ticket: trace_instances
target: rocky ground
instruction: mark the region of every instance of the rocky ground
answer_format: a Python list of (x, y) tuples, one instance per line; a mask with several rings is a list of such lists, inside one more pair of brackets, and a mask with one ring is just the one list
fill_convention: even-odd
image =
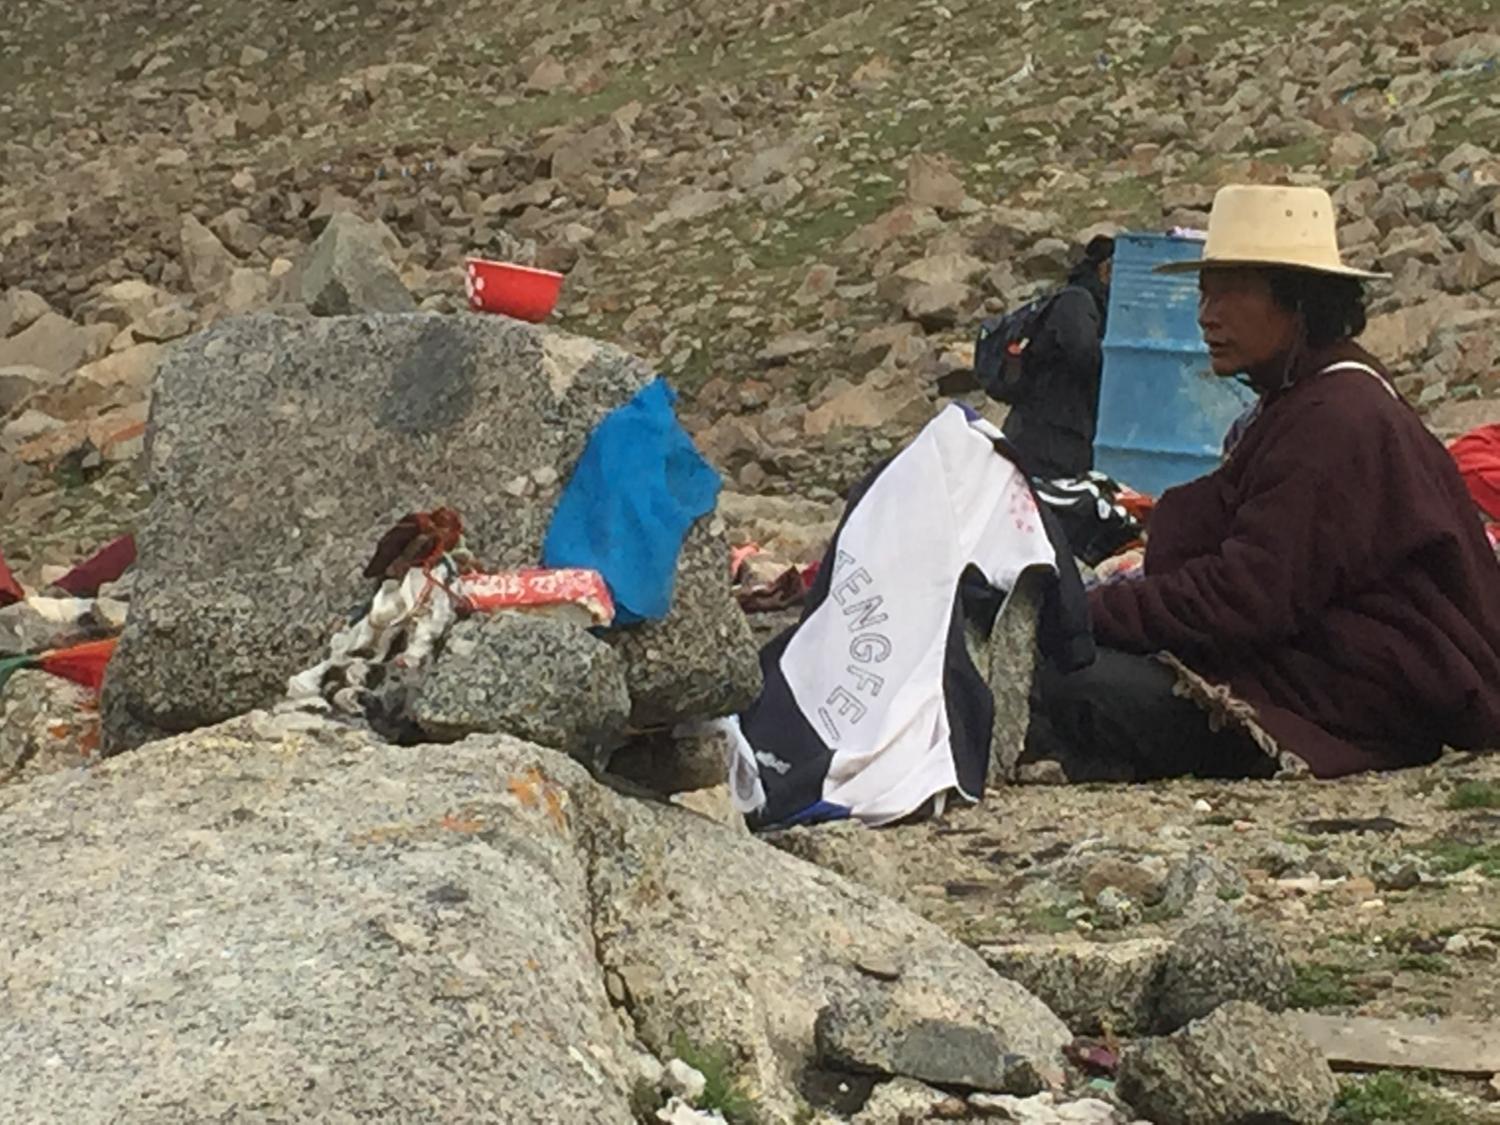
[[(879, 834), (842, 827), (791, 831), (776, 844), (877, 888), (961, 937), (1011, 973), (1050, 963), (1057, 947), (1120, 951), (1126, 962), (1152, 964), (1160, 955), (1157, 941), (1221, 902), (1278, 935), (1295, 964), (1290, 1001), (1303, 1010), (1388, 1017), (1492, 1019), (1500, 1007), (1496, 965), (1500, 934), (1500, 855), (1495, 833), (1500, 814), (1500, 764), (1491, 757), (1453, 757), (1429, 768), (1386, 778), (1362, 778), (1323, 784), (1182, 782), (1143, 788), (1104, 786), (1041, 791), (1028, 787), (993, 790), (983, 806), (947, 815), (942, 823)], [(1041, 993), (1058, 1011), (1101, 1012), (1102, 1025), (1126, 1035), (1150, 1025), (1150, 996), (1134, 995), (1120, 1006), (1088, 962), (1060, 994)]]
[[(818, 556), (850, 478), (914, 432), (948, 388), (962, 389), (975, 320), (1057, 279), (1080, 240), (1096, 229), (1202, 225), (1215, 186), (1233, 180), (1319, 182), (1336, 189), (1348, 255), (1396, 275), (1374, 291), (1368, 343), (1442, 435), (1500, 416), (1500, 13), (1493, 0), (1347, 5), (1147, 0), (1146, 4), (921, 2), (541, 4), (540, 0), (358, 0), (341, 4), (10, 0), (0, 49), (0, 550), (31, 589), (114, 536), (145, 526), (145, 425), (157, 372), (185, 339), (227, 317), (270, 309), (294, 317), (413, 309), (462, 314), (464, 254), (527, 260), (567, 273), (558, 326), (619, 344), (671, 376), (698, 444), (729, 478), (719, 517), (731, 541), (756, 541), (779, 561)], [(837, 827), (784, 835), (776, 845), (895, 898), (1040, 995), (1075, 1031), (1130, 1036), (1161, 1028), (1163, 958), (1185, 930), (1228, 908), (1285, 947), (1292, 962), (1273, 1006), (1382, 1016), (1493, 1017), (1500, 932), (1500, 765), (1483, 757), (1354, 782), (997, 790), (983, 807), (878, 834)], [(5, 773), (54, 752), (92, 757), (101, 734), (86, 697), (35, 672), (22, 672), (4, 693)], [(1482, 1122), (1500, 1094), (1478, 1076), (1347, 1078), (1336, 1121)], [(1030, 1112), (923, 1093), (912, 1068), (891, 1066), (867, 1122)], [(235, 479), (222, 475), (215, 508), (177, 489), (172, 533), (234, 521)], [(114, 629), (130, 584), (91, 605), (85, 631)], [(871, 1047), (846, 1027), (827, 1046), (870, 1067)], [(513, 500), (545, 498), (557, 482), (531, 465)], [(201, 359), (178, 386), (210, 399), (216, 370)], [(168, 566), (170, 535), (157, 533), (158, 572), (193, 571), (193, 547)], [(1103, 957), (1119, 982), (1100, 1003), (1091, 987)], [(645, 1035), (654, 1054), (672, 1055), (665, 1023)], [(379, 521), (365, 511), (337, 534), (361, 537)], [(322, 643), (321, 622), (306, 620), (304, 648)], [(792, 1103), (763, 1072), (776, 1113)], [(747, 1047), (738, 1062), (776, 1068)]]

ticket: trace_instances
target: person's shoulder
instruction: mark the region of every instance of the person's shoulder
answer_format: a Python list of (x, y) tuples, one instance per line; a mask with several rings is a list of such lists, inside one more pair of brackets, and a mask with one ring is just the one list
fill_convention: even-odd
[(1308, 378), (1303, 409), (1335, 412), (1367, 420), (1404, 418), (1412, 415), (1411, 410), (1395, 387), (1389, 376), (1377, 365), (1368, 361), (1352, 360), (1332, 363)]
[(1078, 285), (1068, 284), (1055, 291), (1048, 302), (1048, 314), (1060, 312), (1065, 315), (1078, 317), (1098, 315), (1098, 307), (1093, 295), (1086, 289)]
[(1093, 295), (1087, 289), (1080, 285), (1070, 283), (1064, 285), (1055, 291), (1053, 295), (1054, 303), (1065, 301), (1076, 302), (1087, 302), (1091, 307), (1095, 303)]
[(1375, 363), (1363, 363), (1359, 366), (1334, 365), (1308, 378), (1300, 393), (1289, 396), (1289, 424), (1310, 441), (1332, 456), (1343, 456), (1355, 449), (1379, 449), (1388, 454), (1404, 446), (1428, 444), (1430, 437), (1424, 423)]

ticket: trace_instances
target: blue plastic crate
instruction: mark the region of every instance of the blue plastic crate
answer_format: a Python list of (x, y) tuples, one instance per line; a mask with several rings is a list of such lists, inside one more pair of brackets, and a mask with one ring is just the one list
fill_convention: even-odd
[(1157, 275), (1152, 268), (1164, 262), (1199, 258), (1203, 245), (1194, 239), (1152, 234), (1125, 234), (1116, 241), (1096, 443), (1096, 466), (1103, 472), (1140, 491), (1156, 494), (1209, 472), (1219, 464), (1223, 438), (1236, 417), (1253, 401), (1253, 393), (1236, 381), (1214, 376), (1197, 321), (1198, 292), (1196, 275)]

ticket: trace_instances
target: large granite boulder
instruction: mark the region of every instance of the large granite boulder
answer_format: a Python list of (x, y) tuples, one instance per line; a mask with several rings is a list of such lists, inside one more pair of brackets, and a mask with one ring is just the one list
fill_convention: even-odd
[[(815, 1019), (823, 1007), (886, 994), (895, 1013), (978, 1012), (992, 1037), (1017, 1056), (1006, 1068), (1055, 1076), (1068, 1032), (1037, 1000), (991, 973), (976, 954), (898, 905), (679, 807), (627, 799), (594, 782), (583, 767), (560, 753), (493, 735), (442, 746), (399, 747), (310, 715), (257, 712), (79, 770), (0, 789), (0, 880), (9, 889), (8, 924), (0, 933), (0, 985), (8, 1005), (0, 1029), (0, 1121), (109, 1121), (158, 1125), (207, 1120), (627, 1123), (642, 1048), (667, 1061), (686, 1043), (722, 1057), (763, 1120), (795, 1120), (804, 1110), (798, 1090), (816, 1066)], [(941, 1055), (943, 1026), (923, 1027), (923, 1046)]]
[(320, 723), (300, 732), (259, 716), (114, 759), (87, 775), (64, 774), (0, 791), (0, 863), (11, 922), (0, 934), (0, 979), (8, 1004), (0, 1029), (0, 1120), (140, 1123), (351, 1120), (629, 1123), (629, 1041), (608, 1001), (591, 949), (587, 887), (562, 791), (540, 777), (555, 755), (513, 744), (427, 749), (386, 747)]
[[(147, 443), (153, 504), (139, 533), (138, 594), (105, 690), (106, 749), (119, 750), (165, 734), (211, 724), (280, 698), (289, 676), (318, 661), (328, 638), (370, 590), (360, 573), (382, 532), (407, 511), (447, 504), (463, 513), (471, 549), (490, 567), (535, 566), (552, 509), (594, 425), (654, 378), (648, 364), (611, 346), (498, 317), (415, 314), (295, 320), (264, 316), (225, 321), (178, 345), (159, 373)], [(701, 520), (682, 556), (673, 608), (667, 619), (616, 641), (624, 658), (637, 724), (673, 722), (732, 712), (758, 691), (758, 670), (749, 629), (730, 593), (723, 538)]]

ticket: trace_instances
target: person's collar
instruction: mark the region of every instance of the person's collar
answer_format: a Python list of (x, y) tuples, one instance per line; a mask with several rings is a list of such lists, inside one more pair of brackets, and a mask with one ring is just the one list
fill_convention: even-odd
[(1291, 363), (1282, 385), (1265, 388), (1256, 387), (1267, 397), (1274, 397), (1295, 387), (1334, 364), (1352, 362), (1363, 364), (1372, 368), (1383, 376), (1389, 376), (1381, 363), (1350, 338), (1319, 348), (1303, 347)]

